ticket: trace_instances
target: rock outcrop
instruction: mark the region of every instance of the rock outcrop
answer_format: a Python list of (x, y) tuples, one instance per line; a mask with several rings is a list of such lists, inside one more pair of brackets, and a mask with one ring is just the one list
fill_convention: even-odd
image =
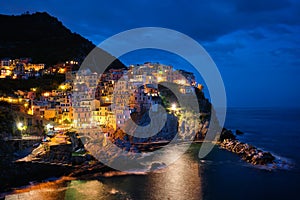
[(237, 129), (236, 132), (235, 130), (236, 135), (241, 135), (245, 133)]
[(229, 151), (237, 154), (245, 161), (254, 165), (265, 165), (274, 163), (275, 159), (275, 157), (269, 152), (265, 152), (249, 144), (238, 141), (232, 131), (228, 130), (224, 128), (220, 136), (219, 145), (220, 147)]

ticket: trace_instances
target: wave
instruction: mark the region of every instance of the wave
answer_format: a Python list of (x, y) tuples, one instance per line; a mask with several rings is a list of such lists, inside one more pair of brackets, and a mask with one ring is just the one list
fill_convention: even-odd
[(292, 170), (295, 168), (295, 162), (291, 159), (284, 157), (278, 155), (271, 152), (272, 154), (275, 158), (274, 162), (269, 164), (263, 165), (254, 165), (245, 161), (241, 159), (240, 158), (240, 162), (237, 162), (229, 158), (230, 159), (220, 160), (213, 160), (203, 159), (199, 160), (199, 165), (206, 166), (213, 166), (226, 164), (233, 165), (238, 165), (240, 166), (253, 168), (270, 171), (283, 170), (291, 171)]

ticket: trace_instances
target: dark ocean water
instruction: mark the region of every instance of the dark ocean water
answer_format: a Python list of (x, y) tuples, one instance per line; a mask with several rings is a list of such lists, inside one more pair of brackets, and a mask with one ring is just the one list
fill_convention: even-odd
[[(244, 135), (238, 137), (239, 140), (252, 144), (257, 147), (271, 152), (280, 158), (289, 162), (292, 168), (287, 169), (280, 169), (273, 171), (269, 171), (256, 168), (246, 164), (234, 155), (224, 151), (216, 150), (211, 153), (206, 159), (212, 161), (210, 166), (205, 166), (205, 170), (204, 176), (207, 184), (204, 190), (204, 195), (205, 199), (293, 199), (299, 199), (300, 186), (299, 182), (300, 178), (300, 108), (294, 108), (232, 108), (228, 110), (225, 126), (230, 129), (238, 129), (244, 132)], [(226, 163), (221, 165), (216, 164), (221, 161)]]
[(201, 160), (197, 156), (201, 144), (193, 144), (189, 150), (179, 159), (173, 164), (164, 169), (151, 173), (140, 175), (131, 175), (107, 177), (100, 177), (95, 180), (81, 180), (63, 181), (45, 186), (41, 185), (36, 185), (18, 194), (7, 196), (7, 199), (16, 197), (16, 195), (23, 195), (18, 197), (22, 199), (118, 199), (174, 199), (178, 200), (191, 199), (211, 199), (215, 200), (224, 199), (237, 200), (241, 199), (245, 200), (262, 199), (299, 199), (300, 185), (300, 114), (300, 109), (286, 109), (282, 108), (270, 109), (252, 109), (237, 108), (228, 110), (226, 122), (226, 127), (230, 129), (238, 129), (246, 132), (239, 139), (276, 154), (280, 158), (289, 162), (292, 167), (285, 169), (267, 170), (252, 166), (244, 162), (236, 155), (216, 147), (213, 150), (208, 156)]
[(280, 156), (288, 158), (296, 164), (296, 168), (299, 172), (300, 156), (300, 108), (233, 108), (229, 108), (227, 114), (225, 125), (225, 127), (235, 130), (236, 129), (242, 130), (245, 134), (238, 137), (241, 140), (262, 148)]

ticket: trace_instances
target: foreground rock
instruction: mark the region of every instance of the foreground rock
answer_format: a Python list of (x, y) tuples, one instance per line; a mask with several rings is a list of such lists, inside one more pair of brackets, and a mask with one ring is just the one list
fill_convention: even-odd
[(56, 177), (56, 178), (67, 175), (72, 172), (73, 168), (69, 166), (50, 165), (41, 163), (23, 162), (19, 162), (15, 163), (10, 163), (7, 165), (1, 167), (1, 171), (4, 173), (0, 173), (0, 193), (5, 192), (11, 191), (14, 187), (18, 187), (31, 184), (29, 182), (35, 182), (44, 181), (51, 177)]
[(249, 144), (238, 141), (235, 136), (230, 130), (225, 129), (224, 128), (220, 137), (220, 142), (218, 143), (220, 147), (227, 150), (237, 154), (241, 156), (242, 159), (254, 165), (262, 165), (273, 164), (275, 160), (275, 157), (269, 152), (265, 152)]
[(220, 143), (220, 147), (227, 150), (237, 154), (241, 156), (242, 159), (254, 165), (263, 165), (270, 164), (274, 162), (275, 158), (270, 152), (265, 152), (251, 145), (241, 142), (237, 140), (226, 139)]
[(236, 131), (236, 135), (241, 135), (245, 133), (237, 129)]

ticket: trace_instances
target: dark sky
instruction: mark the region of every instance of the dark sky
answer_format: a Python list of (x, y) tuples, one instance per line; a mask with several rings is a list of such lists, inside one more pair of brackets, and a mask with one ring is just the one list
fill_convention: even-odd
[[(148, 1), (144, 0), (124, 1), (78, 0), (21, 0), (1, 0), (0, 5), (0, 14), (19, 14), (27, 12), (45, 11), (59, 19), (66, 26), (73, 31), (78, 33), (97, 44), (108, 37), (125, 30), (133, 28), (150, 26), (170, 28), (188, 35), (204, 46), (219, 68), (225, 84), (229, 106), (249, 106), (253, 107), (278, 106), (300, 107), (300, 1), (296, 0), (207, 0), (184, 0), (154, 0)], [(148, 56), (147, 51), (127, 56), (120, 59), (126, 64), (130, 64), (147, 61), (168, 62), (164, 64), (185, 66), (180, 59), (166, 59), (164, 55)]]

